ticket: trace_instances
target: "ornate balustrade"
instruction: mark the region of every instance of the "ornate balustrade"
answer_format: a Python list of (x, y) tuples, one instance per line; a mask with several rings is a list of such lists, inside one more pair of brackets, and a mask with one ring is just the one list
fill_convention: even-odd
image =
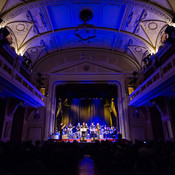
[[(2, 48), (4, 49), (10, 54), (6, 56), (8, 57), (6, 58), (4, 58), (4, 53), (0, 52), (0, 68), (1, 86), (10, 92), (14, 93), (14, 95), (33, 106), (45, 106), (45, 98), (36, 87), (29, 82), (15, 67), (14, 65), (15, 59), (16, 59), (18, 55), (14, 53), (16, 51), (10, 50), (11, 48), (7, 46), (7, 47)], [(10, 63), (9, 61), (9, 57), (11, 61)], [(13, 57), (14, 59), (14, 60), (12, 59)]]
[[(174, 46), (171, 45), (171, 47), (166, 45), (162, 50), (155, 55), (160, 61), (160, 66), (153, 71), (151, 75), (136, 89), (129, 95), (129, 105), (131, 105), (137, 107), (150, 102), (149, 101), (149, 100), (157, 97), (158, 96), (163, 95), (166, 90), (167, 89), (174, 86), (175, 78), (175, 55), (174, 50), (175, 50)], [(165, 51), (166, 49), (166, 53)]]

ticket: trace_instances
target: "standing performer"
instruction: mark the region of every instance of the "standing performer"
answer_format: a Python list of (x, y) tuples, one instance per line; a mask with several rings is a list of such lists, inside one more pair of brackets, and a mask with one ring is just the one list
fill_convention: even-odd
[(81, 127), (82, 133), (81, 132), (81, 137), (85, 138), (86, 136), (88, 127), (85, 123), (84, 121), (83, 124)]
[(95, 135), (96, 128), (94, 124), (95, 123), (91, 123), (90, 128), (90, 136), (91, 138), (95, 138), (96, 134)]
[(97, 133), (97, 139), (100, 139), (100, 134), (101, 128), (98, 122), (96, 127)]
[(61, 123), (59, 127), (60, 135), (60, 141), (62, 141), (62, 137), (63, 129), (67, 126), (65, 124)]
[(81, 127), (79, 122), (76, 128), (77, 132), (77, 137), (80, 138), (80, 129)]
[(70, 122), (67, 129), (68, 131), (68, 138), (71, 139), (72, 137), (72, 129), (74, 128)]

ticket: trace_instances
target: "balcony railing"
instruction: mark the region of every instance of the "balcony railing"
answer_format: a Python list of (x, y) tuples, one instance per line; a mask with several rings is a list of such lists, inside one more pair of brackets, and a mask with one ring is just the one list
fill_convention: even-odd
[[(25, 99), (23, 100), (28, 102), (32, 105), (39, 106), (45, 106), (44, 102), (45, 100), (45, 98), (36, 87), (29, 82), (23, 75), (14, 68), (13, 64), (9, 63), (9, 62), (5, 57), (4, 59), (4, 54), (1, 54), (0, 57), (0, 76), (6, 80), (14, 86), (18, 88), (21, 91), (19, 92), (23, 92), (23, 94), (18, 94), (21, 95), (21, 98)], [(13, 57), (18, 56), (8, 47), (3, 49), (8, 49), (5, 51), (9, 51), (10, 55), (11, 53), (11, 57)], [(12, 62), (12, 59), (11, 60)]]
[[(172, 77), (175, 76), (175, 55), (167, 49), (172, 49), (172, 44), (171, 47), (170, 47), (166, 45), (161, 51), (156, 54), (156, 58), (157, 57), (160, 59), (158, 60), (162, 60), (161, 64), (156, 70), (155, 68), (151, 75), (136, 89), (129, 95), (129, 103), (130, 105), (134, 105), (139, 102), (140, 104), (138, 105), (141, 105), (140, 101), (143, 101), (143, 103), (150, 99), (152, 94), (153, 97), (152, 91), (153, 93), (153, 90), (160, 87), (160, 85)], [(145, 95), (148, 94), (149, 94), (149, 96)], [(148, 99), (143, 99), (143, 98), (147, 98)], [(165, 49), (167, 51), (165, 52)], [(140, 99), (142, 98), (143, 100)], [(173, 48), (174, 50), (174, 47)]]

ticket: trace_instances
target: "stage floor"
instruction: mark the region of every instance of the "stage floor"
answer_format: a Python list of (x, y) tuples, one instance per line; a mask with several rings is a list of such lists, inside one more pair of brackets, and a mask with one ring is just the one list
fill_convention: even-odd
[[(101, 142), (102, 141), (106, 141), (107, 140), (113, 142), (117, 142), (120, 140), (118, 139), (114, 139), (110, 138), (108, 139), (94, 139), (96, 140), (90, 139), (83, 140), (77, 139), (62, 139), (62, 141), (67, 142), (73, 142), (74, 140), (78, 142), (84, 142), (91, 143), (97, 141), (97, 140)], [(58, 142), (61, 140), (57, 139), (51, 139), (54, 141)]]

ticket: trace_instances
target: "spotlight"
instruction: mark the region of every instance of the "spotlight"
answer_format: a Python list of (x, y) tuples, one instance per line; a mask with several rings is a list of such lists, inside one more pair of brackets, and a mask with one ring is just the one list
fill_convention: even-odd
[(23, 67), (28, 70), (31, 71), (32, 71), (31, 66), (32, 66), (32, 62), (25, 54), (23, 57), (24, 62), (23, 60), (22, 64), (23, 62)]
[(134, 76), (130, 77), (129, 78), (130, 82), (128, 83), (131, 85), (136, 83), (137, 81), (137, 77), (136, 79), (137, 72), (135, 71), (131, 74)]
[(127, 91), (126, 90), (125, 95), (129, 95), (129, 92)]
[(148, 68), (151, 64), (152, 60), (151, 59), (151, 54), (148, 54), (147, 56), (143, 58), (144, 66), (144, 68)]

